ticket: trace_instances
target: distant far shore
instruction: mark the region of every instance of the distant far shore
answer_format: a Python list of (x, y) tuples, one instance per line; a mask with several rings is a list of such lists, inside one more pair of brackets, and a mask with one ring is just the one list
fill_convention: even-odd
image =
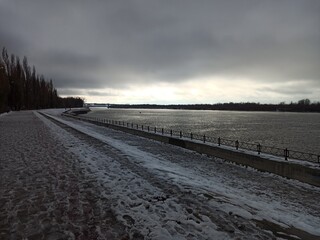
[(215, 110), (238, 111), (255, 111), (290, 112), (320, 112), (320, 102), (311, 103), (307, 98), (296, 103), (284, 104), (286, 103), (274, 104), (247, 103), (228, 103), (206, 104), (171, 104), (167, 105), (151, 104), (88, 104), (88, 106), (93, 107), (123, 108), (130, 109), (171, 109), (194, 110)]

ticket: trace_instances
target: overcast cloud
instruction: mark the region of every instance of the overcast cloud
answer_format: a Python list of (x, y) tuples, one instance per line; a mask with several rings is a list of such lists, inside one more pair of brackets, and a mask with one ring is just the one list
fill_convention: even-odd
[(87, 0), (0, 0), (0, 46), (5, 46), (9, 52), (21, 56), (27, 55), (30, 63), (35, 65), (37, 70), (48, 78), (52, 78), (60, 94), (73, 94), (83, 96), (89, 101), (103, 102), (162, 103), (209, 103), (229, 101), (252, 101), (267, 102), (296, 101), (303, 97), (319, 102), (320, 90), (320, 0), (220, 0), (202, 0), (198, 1), (190, 0), (171, 1), (165, 0), (121, 0), (113, 1)]

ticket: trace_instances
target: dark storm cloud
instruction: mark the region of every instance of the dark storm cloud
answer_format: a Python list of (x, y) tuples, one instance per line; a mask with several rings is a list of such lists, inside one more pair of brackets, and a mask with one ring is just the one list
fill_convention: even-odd
[(80, 96), (84, 94), (83, 90), (76, 89), (62, 88), (63, 89), (59, 89), (59, 94), (65, 96)]
[[(10, 52), (26, 54), (39, 71), (47, 76), (53, 77), (58, 88), (94, 88), (107, 87), (123, 88), (134, 83), (181, 82), (187, 79), (211, 75), (223, 76), (227, 79), (246, 78), (262, 83), (272, 83), (310, 80), (313, 86), (320, 87), (320, 45), (320, 0), (269, 0), (265, 1), (247, 0), (215, 1), (211, 0), (193, 1), (142, 0), (132, 1), (79, 1), (1, 0), (0, 5), (0, 43), (8, 47)], [(305, 90), (306, 94), (312, 90)]]
[(46, 65), (60, 67), (62, 67), (74, 69), (74, 68), (81, 69), (85, 70), (99, 67), (100, 63), (100, 61), (99, 56), (91, 56), (75, 52), (61, 51), (58, 50), (54, 51), (50, 51), (43, 53), (39, 56), (35, 56), (39, 59), (35, 58), (35, 60), (40, 62), (41, 61)]
[(81, 73), (64, 72), (62, 73), (53, 73), (49, 76), (52, 76), (53, 80), (54, 86), (61, 89), (62, 88), (69, 88), (88, 89), (104, 88), (104, 83), (90, 76), (85, 76), (85, 73), (79, 72)]
[(117, 94), (105, 92), (91, 91), (86, 91), (85, 94), (91, 96), (118, 96)]
[(10, 34), (11, 33), (6, 33), (5, 31), (1, 31), (1, 28), (0, 30), (0, 46), (1, 48), (5, 46), (8, 49), (14, 49), (18, 52), (22, 52), (24, 48), (25, 45), (26, 47), (26, 43), (22, 40), (15, 36)]
[(37, 55), (32, 59), (36, 62), (40, 62), (42, 67), (41, 70), (45, 72), (54, 79), (54, 85), (59, 88), (67, 87), (72, 88), (98, 88), (103, 87), (103, 83), (95, 78), (94, 73), (101, 65), (101, 61), (98, 56), (92, 56), (80, 53), (74, 52), (65, 51), (63, 52), (58, 50), (56, 51), (47, 51), (39, 55)]

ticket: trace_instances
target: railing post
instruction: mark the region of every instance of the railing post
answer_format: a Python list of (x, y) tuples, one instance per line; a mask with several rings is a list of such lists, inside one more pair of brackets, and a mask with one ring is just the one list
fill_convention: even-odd
[(172, 128), (170, 131), (170, 136), (172, 136)]
[(142, 124), (142, 132), (144, 128)]
[(180, 138), (182, 138), (182, 131), (180, 131)]
[(222, 145), (221, 144), (221, 138), (219, 136), (218, 141), (218, 146)]
[(289, 154), (289, 150), (286, 148), (284, 151), (285, 160), (288, 160)]
[(164, 129), (162, 127), (162, 135), (164, 135)]
[(193, 134), (191, 132), (190, 135), (191, 140), (193, 140)]
[(235, 144), (236, 150), (238, 150), (239, 146), (239, 141), (237, 140), (236, 139)]
[(148, 133), (150, 131), (150, 127), (148, 125), (147, 129), (148, 127)]
[(203, 140), (204, 144), (206, 141), (206, 137), (207, 136), (203, 135)]
[(156, 127), (154, 127), (154, 131), (156, 134)]
[(259, 156), (261, 152), (261, 147), (260, 142), (257, 146), (257, 149)]

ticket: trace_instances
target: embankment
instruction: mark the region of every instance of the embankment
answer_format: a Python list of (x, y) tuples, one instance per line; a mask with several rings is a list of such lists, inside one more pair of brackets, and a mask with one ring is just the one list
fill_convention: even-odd
[(66, 116), (89, 122), (99, 125), (122, 131), (128, 133), (151, 139), (165, 143), (174, 145), (198, 152), (199, 153), (215, 157), (221, 158), (234, 163), (254, 168), (260, 171), (273, 173), (286, 178), (293, 179), (316, 186), (320, 187), (320, 166), (316, 164), (296, 161), (286, 161), (275, 158), (266, 157), (257, 153), (251, 153), (247, 151), (232, 149), (203, 143), (182, 138), (178, 138), (165, 135), (156, 134), (122, 126), (82, 118), (78, 116), (74, 116), (67, 114), (63, 114)]

